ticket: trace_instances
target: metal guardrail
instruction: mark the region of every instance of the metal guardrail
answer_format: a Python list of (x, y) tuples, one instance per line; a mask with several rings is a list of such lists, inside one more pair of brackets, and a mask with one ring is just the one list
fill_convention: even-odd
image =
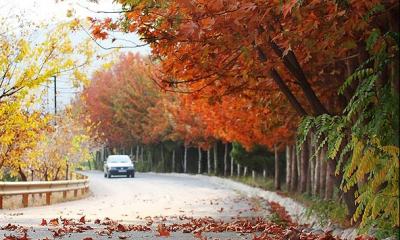
[(24, 207), (27, 207), (29, 202), (29, 194), (46, 194), (46, 204), (50, 206), (51, 200), (51, 194), (55, 192), (63, 192), (63, 197), (65, 200), (68, 191), (74, 191), (74, 197), (78, 196), (78, 190), (81, 190), (81, 194), (83, 194), (89, 190), (89, 181), (87, 177), (79, 174), (76, 178), (83, 178), (78, 180), (72, 180), (50, 181), (42, 181), (20, 182), (0, 182), (0, 209), (4, 208), (3, 207), (3, 196), (18, 195), (22, 195), (22, 203)]

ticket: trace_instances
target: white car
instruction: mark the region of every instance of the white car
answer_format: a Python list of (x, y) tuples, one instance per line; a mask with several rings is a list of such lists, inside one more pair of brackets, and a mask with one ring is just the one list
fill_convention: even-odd
[(135, 175), (135, 168), (133, 163), (128, 155), (109, 155), (104, 165), (104, 177), (112, 178), (110, 177), (113, 175), (125, 175), (128, 177), (132, 177), (132, 179)]

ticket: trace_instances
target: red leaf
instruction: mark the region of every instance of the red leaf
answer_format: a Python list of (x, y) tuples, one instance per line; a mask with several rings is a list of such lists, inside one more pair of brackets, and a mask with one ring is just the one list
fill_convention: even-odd
[(292, 8), (296, 5), (297, 1), (298, 0), (291, 0), (289, 1), (285, 4), (284, 4), (282, 8), (283, 12), (284, 19), (289, 13), (291, 13)]
[(43, 226), (47, 226), (47, 221), (44, 219), (43, 218), (40, 225)]
[(168, 237), (170, 236), (170, 232), (166, 229), (165, 224), (160, 224), (157, 226), (157, 230), (159, 234), (156, 236), (161, 236)]
[(121, 232), (125, 232), (129, 230), (128, 229), (125, 225), (119, 224), (117, 226), (117, 230)]

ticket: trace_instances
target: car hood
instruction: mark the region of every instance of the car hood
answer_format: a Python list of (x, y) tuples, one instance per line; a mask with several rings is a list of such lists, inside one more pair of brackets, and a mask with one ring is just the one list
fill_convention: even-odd
[(131, 163), (107, 163), (107, 166), (110, 167), (133, 167), (133, 164)]

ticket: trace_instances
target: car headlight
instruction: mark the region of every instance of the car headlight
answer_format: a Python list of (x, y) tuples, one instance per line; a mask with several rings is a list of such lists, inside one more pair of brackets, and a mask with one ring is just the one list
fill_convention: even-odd
[(117, 170), (117, 168), (115, 167), (110, 167), (110, 170)]
[(129, 170), (133, 170), (134, 168), (134, 166), (129, 166), (128, 168)]

